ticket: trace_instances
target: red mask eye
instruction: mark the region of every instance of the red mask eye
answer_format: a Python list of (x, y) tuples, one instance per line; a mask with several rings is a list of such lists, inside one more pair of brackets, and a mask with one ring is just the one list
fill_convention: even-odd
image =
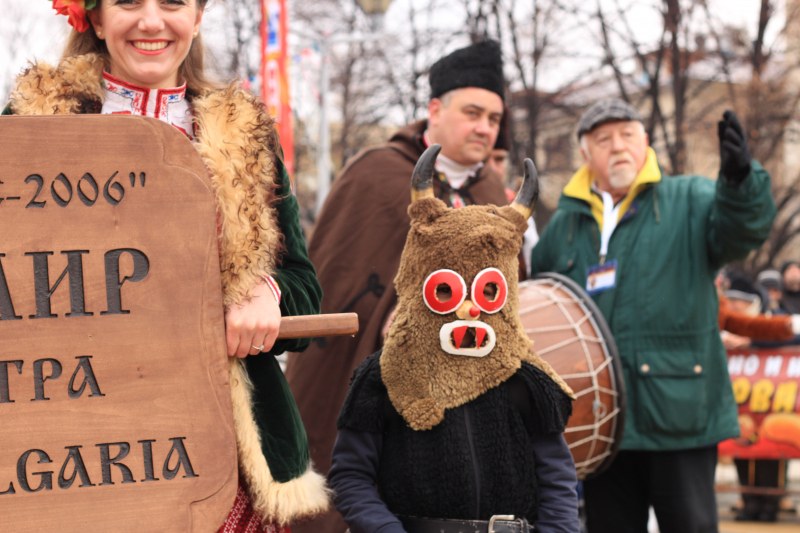
[(502, 272), (496, 268), (491, 267), (483, 270), (477, 274), (472, 284), (471, 290), (472, 300), (481, 311), (488, 313), (496, 313), (503, 307), (506, 301), (508, 292), (508, 287), (507, 282)]
[(432, 272), (426, 279), (423, 285), (423, 295), (425, 303), (430, 310), (439, 314), (447, 314), (455, 311), (465, 300), (467, 291), (465, 282), (459, 274), (449, 269), (443, 269)]

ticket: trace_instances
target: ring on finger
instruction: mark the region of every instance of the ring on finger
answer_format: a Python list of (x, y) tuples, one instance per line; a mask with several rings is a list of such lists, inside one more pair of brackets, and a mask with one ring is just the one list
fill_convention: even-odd
[(264, 349), (264, 344), (262, 344), (257, 346), (255, 345), (251, 345), (252, 348), (260, 352), (261, 351)]

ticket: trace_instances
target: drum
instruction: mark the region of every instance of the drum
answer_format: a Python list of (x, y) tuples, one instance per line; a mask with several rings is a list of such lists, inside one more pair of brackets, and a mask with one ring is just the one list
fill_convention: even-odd
[(613, 338), (603, 317), (593, 301), (574, 281), (560, 274), (542, 273), (534, 279), (519, 283), (519, 306), (521, 319), (527, 334), (534, 342), (533, 350), (551, 365), (558, 374), (570, 385), (576, 396), (571, 417), (565, 430), (565, 437), (573, 457), (579, 480), (600, 472), (612, 462), (622, 437), (625, 407), (625, 397), (621, 365)]

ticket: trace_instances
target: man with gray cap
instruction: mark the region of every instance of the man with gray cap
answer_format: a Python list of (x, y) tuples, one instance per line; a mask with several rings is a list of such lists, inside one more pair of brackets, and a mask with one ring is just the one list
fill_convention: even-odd
[(738, 435), (737, 413), (717, 324), (717, 297), (714, 285), (715, 272), (726, 262), (742, 258), (766, 239), (775, 213), (767, 172), (750, 156), (743, 129), (733, 112), (726, 111), (718, 125), (721, 164), (717, 182), (697, 176), (663, 177), (638, 111), (621, 100), (604, 100), (590, 107), (580, 119), (577, 131), (584, 163), (564, 188), (557, 210), (532, 253), (532, 273), (554, 271), (568, 276), (587, 290), (607, 320), (619, 350), (627, 399), (624, 430), (616, 458), (607, 470), (584, 482), (588, 533), (647, 531), (648, 509), (653, 506), (661, 533), (697, 533), (718, 531), (714, 483), (718, 441)]
[[(431, 98), (428, 107), (428, 119), (410, 124), (395, 133), (386, 144), (365, 149), (352, 159), (335, 181), (319, 217), (309, 245), (309, 255), (317, 270), (324, 294), (322, 312), (356, 312), (359, 316), (358, 336), (318, 339), (303, 354), (290, 354), (286, 373), (307, 430), (312, 459), (321, 472), (328, 472), (336, 431), (336, 420), (354, 371), (365, 358), (381, 348), (384, 328), (397, 299), (393, 283), (409, 228), (410, 180), (416, 161), (430, 144), (440, 144), (442, 148), (436, 162), (435, 195), (453, 208), (473, 204), (507, 204), (503, 179), (483, 165), (495, 144), (504, 107), (504, 83), (500, 45), (493, 41), (483, 41), (455, 51), (436, 62), (430, 69)], [(338, 514), (332, 512), (319, 519), (292, 527), (294, 533), (332, 533), (345, 531), (346, 527)]]

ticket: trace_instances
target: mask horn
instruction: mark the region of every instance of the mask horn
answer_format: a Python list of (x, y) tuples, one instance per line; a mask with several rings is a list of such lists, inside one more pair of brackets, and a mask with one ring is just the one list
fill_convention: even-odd
[(421, 155), (416, 165), (412, 174), (411, 183), (412, 188), (411, 195), (412, 202), (425, 198), (434, 198), (433, 185), (433, 178), (435, 174), (435, 165), (436, 159), (441, 149), (441, 145), (437, 144), (433, 144)]
[(538, 173), (533, 162), (530, 158), (526, 158), (523, 163), (524, 171), (524, 175), (523, 182), (514, 201), (510, 206), (523, 215), (526, 219), (530, 217), (539, 195), (539, 186)]

